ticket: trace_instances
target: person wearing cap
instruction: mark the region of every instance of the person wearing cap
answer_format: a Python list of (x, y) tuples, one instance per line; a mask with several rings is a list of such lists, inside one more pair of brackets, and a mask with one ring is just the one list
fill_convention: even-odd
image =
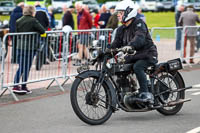
[(106, 28), (112, 28), (113, 30), (117, 28), (118, 26), (118, 22), (117, 13), (115, 11), (115, 6), (111, 6), (110, 9), (111, 16), (110, 17), (106, 26)]
[[(186, 26), (196, 26), (196, 22), (200, 23), (200, 18), (199, 20), (198, 13), (197, 15), (194, 11), (193, 5), (189, 5), (187, 8), (187, 10), (182, 13), (179, 19), (180, 26), (181, 25)], [(189, 62), (190, 64), (194, 64), (193, 55), (194, 57), (195, 47), (195, 41), (197, 34), (197, 28), (190, 28), (192, 27), (186, 29), (184, 44), (184, 58), (186, 58), (186, 53), (187, 43), (187, 39), (189, 39), (190, 43), (190, 58)], [(185, 59), (184, 61), (183, 59), (183, 63), (186, 63)]]
[(151, 37), (147, 26), (143, 20), (136, 18), (137, 12), (137, 8), (133, 1), (129, 0), (125, 0), (118, 3), (115, 9), (117, 11), (117, 15), (119, 20), (122, 24), (123, 25), (117, 28), (117, 29), (115, 38), (111, 44), (111, 49), (122, 48), (124, 52), (125, 51), (134, 50), (137, 52), (134, 54), (126, 55), (122, 61), (122, 63), (133, 63), (133, 69), (136, 76), (139, 82), (139, 86), (140, 86), (138, 97), (141, 101), (146, 102), (152, 104), (154, 103), (154, 98), (152, 94), (149, 90), (147, 85), (148, 83), (145, 71), (149, 66), (153, 66), (154, 65), (158, 62), (157, 57), (158, 56), (157, 49)]
[(63, 28), (65, 25), (69, 25), (73, 30), (74, 28), (74, 20), (72, 15), (72, 11), (74, 10), (70, 10), (74, 7), (72, 6), (71, 5), (68, 9), (67, 5), (65, 5), (64, 4), (63, 9), (64, 14), (62, 20)]

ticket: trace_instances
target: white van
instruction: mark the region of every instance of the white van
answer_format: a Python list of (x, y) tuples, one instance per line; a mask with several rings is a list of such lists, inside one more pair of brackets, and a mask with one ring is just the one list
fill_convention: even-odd
[(54, 9), (55, 12), (57, 13), (61, 13), (62, 11), (62, 9), (63, 5), (67, 5), (68, 7), (72, 5), (72, 0), (52, 0), (52, 5)]
[(138, 0), (140, 1), (137, 0), (137, 2), (144, 12), (145, 11), (158, 11), (157, 4), (156, 0)]

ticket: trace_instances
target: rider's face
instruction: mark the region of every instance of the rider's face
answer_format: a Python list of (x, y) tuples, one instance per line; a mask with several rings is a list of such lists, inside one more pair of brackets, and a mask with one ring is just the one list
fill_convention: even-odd
[(117, 13), (118, 19), (121, 23), (122, 22), (122, 18), (124, 14), (124, 11), (118, 11)]

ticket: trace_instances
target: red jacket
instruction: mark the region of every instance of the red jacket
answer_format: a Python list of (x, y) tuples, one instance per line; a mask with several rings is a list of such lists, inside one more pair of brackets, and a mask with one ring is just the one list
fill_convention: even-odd
[[(81, 15), (80, 19), (79, 24), (77, 20), (78, 25), (78, 29), (91, 29), (92, 27), (92, 16), (88, 13), (90, 12), (88, 12), (83, 9), (82, 13), (82, 17)], [(77, 19), (78, 21), (78, 17), (77, 15)]]

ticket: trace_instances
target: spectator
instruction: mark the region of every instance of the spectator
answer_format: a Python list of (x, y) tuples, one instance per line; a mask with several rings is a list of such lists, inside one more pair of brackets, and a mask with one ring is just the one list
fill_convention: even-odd
[(143, 13), (142, 15), (142, 9), (139, 7), (138, 6), (136, 18), (141, 19), (145, 22), (146, 22), (146, 18), (145, 17)]
[(100, 27), (98, 23), (100, 16), (100, 10), (94, 10), (95, 15), (96, 14), (94, 18), (94, 27), (97, 29), (101, 28)]
[(50, 18), (50, 28), (55, 28), (55, 18), (53, 10), (53, 7), (51, 6), (48, 7), (48, 11)]
[(72, 13), (73, 10), (70, 10), (74, 7), (69, 8), (68, 9), (66, 4), (65, 6), (64, 4), (63, 9), (64, 14), (62, 20), (63, 28), (65, 25), (69, 25), (73, 30), (74, 28), (74, 22), (73, 18)]
[(111, 15), (112, 14), (108, 13), (105, 5), (102, 5), (101, 10), (101, 12), (98, 24), (100, 25), (100, 28), (105, 28), (109, 19)]
[[(27, 36), (25, 39), (21, 38), (18, 40), (17, 47), (17, 62), (19, 65), (19, 67), (14, 78), (14, 82), (15, 84), (19, 83), (20, 79), (21, 76), (22, 78), (22, 82), (27, 82), (29, 73), (32, 63), (33, 59), (37, 49), (37, 44), (35, 43), (28, 43), (32, 41), (34, 37), (32, 36)], [(17, 20), (16, 25), (16, 32), (37, 32), (41, 34), (45, 33), (45, 29), (43, 27), (38, 21), (38, 20), (34, 18), (35, 14), (35, 7), (31, 6), (25, 6), (23, 12), (23, 16), (19, 19)], [(26, 84), (22, 84), (22, 85), (20, 88), (18, 85), (14, 86), (13, 91), (14, 93), (21, 94), (27, 94), (32, 92), (27, 88)]]
[[(46, 30), (48, 30), (49, 27), (51, 22), (50, 19), (50, 17), (46, 8), (42, 8), (39, 1), (37, 1), (36, 3), (35, 1), (36, 13), (35, 17), (39, 22), (45, 29)], [(48, 52), (48, 43), (47, 45), (45, 40), (42, 40), (40, 43), (44, 45), (43, 49), (42, 50), (38, 55), (37, 53), (36, 69), (36, 70), (40, 70), (43, 64), (49, 64), (48, 60), (47, 62)]]
[(88, 5), (83, 4), (83, 9), (89, 13), (90, 13), (90, 9), (89, 9)]
[[(77, 2), (75, 3), (75, 7), (76, 9), (78, 14), (77, 15), (78, 28), (79, 30), (86, 29), (91, 29), (92, 27), (92, 18), (90, 14), (88, 13), (90, 12), (85, 11), (85, 8), (84, 10), (81, 2)], [(81, 63), (82, 58), (83, 60), (83, 54), (84, 52), (84, 56), (87, 60), (88, 58), (88, 48), (87, 48), (89, 44), (89, 37), (88, 33), (82, 33), (78, 35), (80, 36), (79, 37), (80, 41), (78, 45), (78, 59), (75, 65), (80, 65)]]
[(110, 17), (106, 26), (106, 28), (112, 28), (113, 30), (117, 28), (118, 26), (118, 20), (117, 13), (115, 11), (115, 6), (111, 6), (110, 9), (111, 16)]
[[(181, 40), (182, 32), (182, 28), (178, 28), (176, 31), (176, 50), (180, 50), (181, 48)], [(178, 23), (178, 22), (182, 12), (184, 11), (184, 6), (182, 5), (178, 5), (177, 7), (177, 11), (175, 15), (176, 27), (182, 26)]]
[[(16, 27), (15, 27), (17, 19), (18, 19), (23, 16), (23, 12), (22, 14), (24, 6), (24, 2), (20, 2), (12, 12), (10, 17), (9, 26), (9, 31), (10, 33), (14, 33), (16, 29)], [(12, 40), (12, 57), (11, 61), (12, 63), (16, 63), (16, 47), (17, 39), (13, 37)]]
[(42, 8), (40, 4), (41, 3), (37, 1), (36, 3), (35, 1), (36, 13), (35, 18), (39, 21), (42, 26), (47, 30), (49, 26), (50, 22), (50, 18), (47, 10), (45, 9), (47, 8)]
[[(182, 13), (179, 19), (179, 23), (183, 25), (184, 26), (196, 26), (196, 22), (200, 23), (200, 20), (198, 16), (193, 10), (194, 10), (193, 5), (191, 5), (187, 7), (187, 10)], [(187, 43), (187, 39), (189, 39), (190, 43), (190, 61), (188, 61), (192, 64), (194, 64), (193, 58), (195, 50), (195, 40), (197, 33), (197, 29), (195, 28), (188, 28), (186, 32), (186, 36), (184, 37), (186, 37), (184, 43), (184, 59), (186, 56), (186, 51)], [(184, 63), (186, 63), (185, 59), (183, 62)]]
[(11, 33), (15, 32), (16, 27), (15, 29), (15, 27), (17, 19), (18, 19), (23, 16), (23, 14), (24, 2), (20, 2), (12, 12), (10, 17), (9, 26), (9, 30)]

